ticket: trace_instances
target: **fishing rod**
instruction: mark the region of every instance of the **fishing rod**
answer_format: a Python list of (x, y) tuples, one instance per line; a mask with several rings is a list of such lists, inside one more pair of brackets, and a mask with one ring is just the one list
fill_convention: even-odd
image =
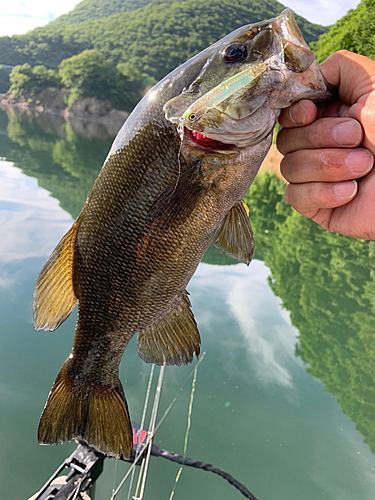
[[(117, 488), (113, 490), (110, 500), (114, 500), (131, 473), (128, 496), (129, 500), (135, 472), (135, 467), (140, 466), (140, 472), (133, 500), (143, 500), (144, 491), (150, 456), (161, 457), (180, 464), (181, 466), (176, 477), (175, 484), (169, 500), (172, 500), (176, 486), (182, 471), (182, 466), (189, 466), (214, 473), (225, 479), (242, 493), (248, 500), (257, 500), (255, 496), (242, 484), (226, 472), (210, 464), (186, 457), (187, 446), (198, 367), (205, 357), (205, 352), (201, 357), (164, 413), (156, 426), (156, 419), (163, 381), (165, 365), (161, 366), (155, 393), (149, 426), (149, 430), (145, 429), (144, 422), (149, 401), (155, 365), (151, 365), (150, 373), (141, 421), (141, 426), (132, 421), (133, 445), (132, 455), (129, 459), (119, 458), (122, 460), (132, 464)], [(78, 445), (75, 451), (59, 466), (55, 472), (38, 492), (28, 500), (93, 500), (95, 492), (95, 484), (103, 470), (105, 455), (88, 446), (83, 440), (76, 440)], [(166, 418), (185, 388), (191, 377), (193, 377), (190, 401), (188, 413), (188, 425), (186, 430), (183, 456), (158, 447), (152, 441), (154, 436)]]
[[(103, 471), (104, 458), (109, 458), (98, 452), (81, 441), (75, 450), (59, 467), (39, 491), (28, 500), (92, 500), (95, 483)], [(257, 500), (255, 496), (242, 484), (226, 472), (210, 464), (182, 456), (156, 446), (147, 442), (149, 432), (132, 421), (133, 437), (133, 452), (131, 457), (127, 460), (120, 458), (121, 460), (133, 463), (137, 460), (135, 465), (140, 466), (147, 457), (148, 449), (152, 456), (164, 458), (182, 465), (200, 469), (214, 473), (225, 479), (233, 486), (239, 490), (246, 499)], [(66, 475), (61, 475), (66, 469), (70, 469)]]

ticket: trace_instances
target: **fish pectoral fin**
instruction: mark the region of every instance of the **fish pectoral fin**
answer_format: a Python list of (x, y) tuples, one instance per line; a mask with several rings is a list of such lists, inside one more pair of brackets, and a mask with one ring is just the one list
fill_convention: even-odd
[(185, 291), (181, 301), (178, 305), (163, 318), (154, 323), (144, 330), (140, 330), (137, 340), (137, 351), (141, 358), (146, 362), (159, 364), (176, 365), (192, 363), (194, 352), (198, 358), (200, 351), (200, 337), (194, 317), (191, 308), (191, 304), (188, 296), (188, 292)]
[(70, 229), (60, 241), (40, 272), (34, 287), (34, 303), (33, 307), (34, 323), (35, 330), (54, 331), (69, 316), (77, 302), (77, 298), (73, 288), (73, 268), (74, 252), (76, 236), (80, 223), (81, 215), (74, 223)]
[(254, 255), (254, 243), (253, 234), (248, 216), (249, 210), (244, 202), (240, 201), (234, 205), (225, 217), (216, 231), (214, 237), (214, 242), (215, 246), (223, 251), (227, 255), (245, 264), (249, 265)]
[(210, 187), (211, 183), (203, 179), (200, 170), (200, 165), (198, 164), (179, 175), (178, 179), (170, 184), (160, 195), (151, 209), (150, 214), (153, 224), (157, 227), (165, 227), (177, 221), (184, 222), (190, 215)]

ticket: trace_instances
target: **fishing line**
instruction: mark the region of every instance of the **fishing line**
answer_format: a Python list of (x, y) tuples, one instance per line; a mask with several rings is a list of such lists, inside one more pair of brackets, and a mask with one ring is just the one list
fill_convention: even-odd
[[(150, 451), (151, 453), (151, 446), (148, 445), (152, 442), (152, 438), (156, 431), (155, 428), (155, 424), (158, 406), (160, 398), (165, 365), (163, 365), (160, 370), (158, 383), (155, 394), (154, 403), (150, 420), (150, 426), (151, 432), (148, 433), (148, 436), (144, 447), (149, 446), (146, 462), (144, 476), (142, 481), (141, 492), (139, 499), (143, 498), (144, 489), (147, 473)], [(139, 458), (142, 453), (142, 451), (136, 455), (134, 462), (127, 472), (123, 479), (117, 488), (113, 493), (110, 499), (111, 500), (115, 498), (128, 477), (132, 471), (134, 469)], [(133, 498), (135, 499), (138, 497), (134, 496)]]
[[(187, 425), (185, 435), (183, 453), (183, 458), (184, 456), (183, 463), (186, 456), (187, 450), (189, 431), (190, 433), (191, 421), (192, 409), (195, 391), (197, 375), (198, 365), (195, 366), (194, 372), (194, 376), (192, 382), (192, 386), (189, 405), (188, 414)], [(172, 491), (168, 500), (172, 500), (175, 492), (176, 487), (182, 473), (184, 462), (180, 467), (176, 476), (174, 485)]]
[[(135, 491), (133, 497), (132, 497), (133, 499), (137, 497), (141, 482), (144, 468), (145, 463), (144, 459), (141, 464), (140, 469), (138, 476), (138, 479)], [(133, 469), (132, 477), (134, 475), (135, 471), (135, 469)]]
[[(149, 379), (145, 397), (142, 416), (140, 426), (141, 429), (144, 429), (144, 425), (145, 417), (147, 410), (150, 392), (154, 373), (155, 365), (151, 364)], [(127, 500), (130, 500), (131, 491), (134, 480), (135, 472), (135, 468), (133, 468), (129, 486)], [(136, 493), (139, 487), (141, 475), (143, 471), (144, 462), (142, 462), (139, 474), (136, 489)], [(113, 495), (114, 491), (113, 489), (112, 493)]]
[(118, 459), (117, 461), (116, 459), (115, 464), (114, 476), (113, 480), (112, 493), (112, 495), (115, 490), (117, 474), (118, 463)]
[(150, 420), (149, 431), (151, 437), (148, 445), (147, 454), (145, 462), (145, 468), (139, 498), (134, 497), (135, 500), (142, 500), (143, 498), (146, 480), (151, 452), (152, 440), (153, 436), (155, 432), (155, 427), (158, 408), (160, 400), (162, 386), (165, 368), (165, 364), (163, 364), (160, 369), (158, 382), (155, 394), (154, 403)]
[(181, 160), (182, 144), (184, 137), (184, 124), (185, 120), (182, 118), (180, 118), (179, 123), (177, 127), (177, 132), (180, 138), (180, 142), (178, 154), (177, 158), (178, 162), (178, 173), (174, 189), (173, 188), (172, 196), (175, 191), (177, 187), (181, 174)]
[(152, 382), (154, 373), (155, 365), (151, 363), (151, 367), (149, 379), (144, 405), (142, 417), (140, 425), (141, 429), (144, 429), (144, 422), (147, 409), (148, 405), (149, 397), (151, 389)]
[(204, 358), (206, 354), (207, 353), (203, 352), (200, 359), (197, 363), (194, 369), (191, 371), (184, 384), (180, 389), (179, 393), (177, 393), (177, 394), (171, 403), (166, 410), (161, 419), (156, 427), (154, 435), (156, 433), (162, 424), (174, 405), (178, 399), (185, 388), (188, 382), (193, 375), (193, 374), (196, 368), (200, 365)]
[[(184, 383), (175, 397), (164, 413), (161, 419), (156, 427), (152, 436), (149, 435), (146, 440), (145, 446), (147, 446), (152, 438), (156, 433), (175, 404), (192, 376), (196, 368), (193, 368)], [(134, 461), (115, 491), (113, 493), (109, 500), (114, 500), (117, 495), (125, 482), (136, 466), (138, 460), (144, 451), (142, 449), (135, 457)], [(204, 358), (206, 353), (204, 351), (196, 365), (196, 367), (200, 365)]]

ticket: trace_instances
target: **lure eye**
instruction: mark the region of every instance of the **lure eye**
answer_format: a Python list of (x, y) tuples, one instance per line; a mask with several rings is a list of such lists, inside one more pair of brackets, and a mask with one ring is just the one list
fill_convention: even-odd
[(239, 63), (243, 62), (247, 57), (247, 48), (245, 45), (237, 43), (238, 44), (233, 44), (227, 47), (222, 53), (224, 61), (228, 64)]

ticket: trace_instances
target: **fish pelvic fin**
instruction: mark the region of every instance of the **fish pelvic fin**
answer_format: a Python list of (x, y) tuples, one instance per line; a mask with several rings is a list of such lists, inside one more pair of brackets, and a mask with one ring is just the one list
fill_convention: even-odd
[(132, 455), (133, 443), (132, 429), (126, 401), (120, 381), (118, 380), (110, 387), (87, 385), (74, 386), (74, 380), (64, 375), (64, 366), (56, 379), (41, 417), (38, 430), (38, 444), (49, 445), (68, 442), (76, 438), (81, 438), (90, 446), (102, 453), (109, 456), (128, 459)]
[(33, 306), (34, 326), (35, 330), (54, 331), (65, 321), (72, 311), (77, 301), (73, 285), (74, 261), (74, 253), (76, 237), (81, 221), (82, 212), (80, 216), (75, 222), (58, 244), (45, 264), (40, 272), (35, 284), (34, 291), (34, 302)]
[(187, 364), (192, 362), (194, 353), (198, 358), (200, 351), (200, 345), (201, 341), (197, 326), (191, 309), (191, 305), (187, 291), (185, 291), (179, 304), (163, 318), (159, 320), (145, 329), (140, 331), (137, 338), (137, 350), (139, 355), (145, 362), (158, 364), (175, 365)]
[(215, 246), (223, 251), (227, 255), (245, 264), (249, 265), (254, 255), (254, 241), (252, 229), (248, 218), (249, 210), (244, 202), (240, 201), (235, 204), (227, 214), (216, 231), (214, 237), (214, 242)]

